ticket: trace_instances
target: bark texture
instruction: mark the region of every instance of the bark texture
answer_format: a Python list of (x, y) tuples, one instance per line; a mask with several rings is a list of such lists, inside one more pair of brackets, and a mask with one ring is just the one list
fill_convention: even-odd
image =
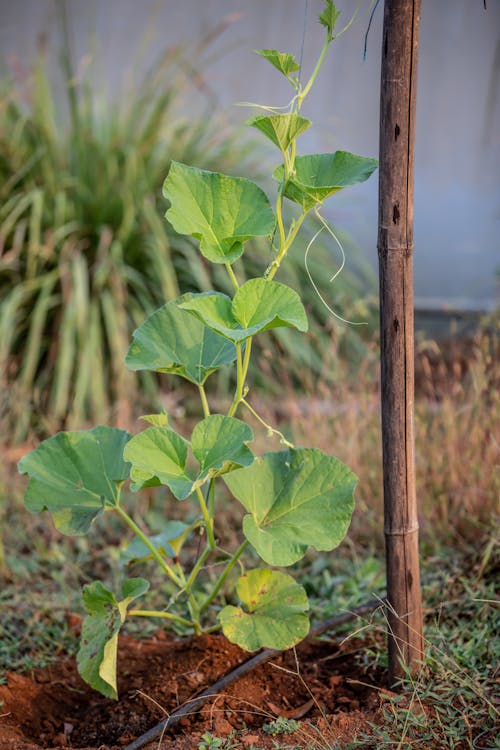
[(379, 222), (378, 242), (380, 295), (383, 463), (384, 475), (384, 520), (386, 544), (389, 639), (389, 677), (392, 687), (404, 675), (404, 665), (415, 671), (423, 655), (422, 616), (418, 548), (418, 522), (415, 483), (414, 440), (414, 345), (413, 282), (413, 175), (418, 38), (420, 15), (420, 0), (385, 0), (382, 54), (380, 129)]

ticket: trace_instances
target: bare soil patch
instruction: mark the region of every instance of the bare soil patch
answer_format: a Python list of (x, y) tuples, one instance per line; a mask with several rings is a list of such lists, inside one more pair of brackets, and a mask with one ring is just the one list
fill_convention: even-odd
[[(90, 689), (79, 677), (73, 658), (26, 675), (8, 673), (7, 684), (0, 686), (0, 746), (2, 750), (79, 749), (117, 750), (122, 748), (247, 659), (249, 655), (220, 636), (203, 636), (179, 640), (162, 632), (154, 639), (142, 641), (123, 636), (119, 650), (119, 702), (106, 699)], [(358, 731), (376, 718), (379, 701), (379, 689), (385, 683), (382, 669), (364, 665), (357, 656), (362, 648), (359, 641), (340, 642), (331, 639), (305, 643), (261, 666), (228, 688), (166, 734), (161, 741), (150, 744), (147, 748), (172, 748), (176, 750), (195, 750), (203, 732), (211, 732), (213, 736), (228, 737), (233, 732), (234, 747), (272, 748), (277, 738), (284, 746), (305, 747), (329, 740), (341, 743), (352, 741)], [(301, 726), (294, 733), (272, 737), (261, 728), (278, 716), (299, 720)]]

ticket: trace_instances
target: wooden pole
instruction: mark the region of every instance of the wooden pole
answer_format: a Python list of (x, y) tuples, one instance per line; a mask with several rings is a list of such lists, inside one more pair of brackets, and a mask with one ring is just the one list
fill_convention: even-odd
[(393, 688), (408, 667), (414, 672), (423, 656), (422, 616), (418, 548), (418, 521), (416, 499), (414, 453), (414, 327), (413, 304), (413, 171), (418, 38), (420, 15), (420, 0), (385, 0), (381, 80), (378, 254), (379, 258), (383, 461), (384, 483), (384, 527), (386, 543), (388, 617), (389, 681)]

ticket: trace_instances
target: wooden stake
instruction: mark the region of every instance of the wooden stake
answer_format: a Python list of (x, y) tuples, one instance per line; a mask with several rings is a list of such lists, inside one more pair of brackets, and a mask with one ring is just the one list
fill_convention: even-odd
[(418, 524), (415, 483), (414, 446), (414, 329), (413, 306), (413, 170), (418, 38), (420, 15), (420, 0), (385, 0), (381, 83), (378, 253), (379, 257), (383, 459), (384, 483), (384, 517), (387, 564), (387, 588), (389, 635), (389, 680), (392, 687), (404, 674), (406, 665), (414, 672), (423, 656), (422, 616), (418, 548)]

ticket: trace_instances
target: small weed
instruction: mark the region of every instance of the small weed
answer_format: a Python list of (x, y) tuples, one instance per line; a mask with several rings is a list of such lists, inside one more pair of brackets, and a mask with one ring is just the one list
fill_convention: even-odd
[(224, 739), (213, 735), (209, 732), (205, 732), (202, 736), (197, 746), (198, 750), (231, 750), (237, 747), (233, 740), (237, 732), (233, 731)]
[(275, 721), (263, 724), (263, 731), (270, 735), (290, 734), (299, 729), (301, 725), (298, 721), (280, 716)]

